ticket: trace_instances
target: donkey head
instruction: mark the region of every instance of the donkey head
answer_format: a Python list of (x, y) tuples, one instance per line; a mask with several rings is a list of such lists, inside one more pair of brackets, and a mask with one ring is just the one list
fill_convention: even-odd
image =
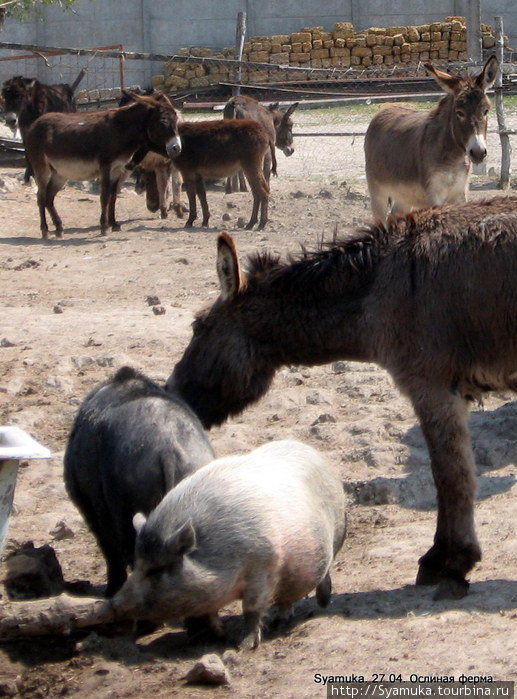
[(491, 88), (495, 81), (499, 65), (497, 58), (494, 54), (487, 61), (482, 70), (477, 76), (459, 77), (434, 68), (431, 63), (424, 63), (425, 67), (433, 76), (438, 83), (448, 94), (452, 100), (452, 106), (450, 114), (452, 132), (457, 143), (474, 163), (481, 163), (486, 156), (486, 137), (488, 117), (490, 103), (486, 95), (486, 91)]
[(4, 81), (2, 88), (2, 96), (4, 103), (6, 125), (15, 132), (18, 126), (18, 116), (24, 104), (30, 99), (31, 91), (36, 81), (34, 78), (25, 78), (21, 76), (15, 76)]
[(134, 102), (145, 105), (149, 112), (149, 117), (147, 123), (147, 136), (150, 143), (157, 152), (163, 153), (172, 159), (181, 153), (181, 139), (178, 130), (179, 117), (176, 110), (168, 98), (164, 93), (157, 93), (152, 96), (139, 95), (130, 91), (128, 94)]
[(299, 104), (297, 101), (291, 105), (285, 112), (278, 109), (278, 103), (271, 104), (268, 108), (273, 117), (276, 134), (276, 146), (283, 151), (284, 155), (289, 156), (294, 153), (293, 140), (293, 123), (290, 117)]
[(167, 390), (176, 393), (189, 404), (206, 429), (221, 423), (229, 416), (240, 412), (249, 404), (257, 400), (266, 392), (274, 376), (275, 369), (261, 350), (261, 343), (254, 341), (253, 331), (261, 321), (260, 299), (254, 298), (253, 293), (248, 293), (246, 276), (241, 272), (233, 239), (227, 233), (222, 233), (218, 240), (217, 271), (221, 287), (220, 296), (211, 307), (198, 314), (193, 324), (193, 335), (181, 359), (176, 365), (166, 384)]

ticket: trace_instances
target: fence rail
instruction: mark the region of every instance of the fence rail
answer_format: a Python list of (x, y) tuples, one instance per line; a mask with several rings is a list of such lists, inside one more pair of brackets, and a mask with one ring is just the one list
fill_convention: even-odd
[[(82, 108), (94, 109), (115, 104), (121, 88), (125, 86), (125, 62), (131, 60), (170, 63), (178, 62), (205, 65), (222, 65), (238, 69), (250, 68), (284, 76), (289, 75), (291, 80), (257, 84), (237, 82), (226, 79), (211, 87), (170, 92), (173, 97), (179, 96), (194, 101), (206, 98), (224, 103), (235, 87), (241, 87), (259, 99), (301, 100), (303, 106), (344, 105), (352, 100), (374, 101), (389, 100), (404, 100), (418, 93), (419, 97), (435, 100), (439, 95), (434, 80), (425, 76), (423, 64), (409, 64), (362, 68), (309, 68), (205, 56), (156, 54), (124, 51), (122, 46), (101, 47), (85, 49), (41, 46), (0, 41), (0, 51), (25, 52), (19, 55), (0, 57), (0, 66), (8, 65), (8, 61), (43, 61), (49, 72), (48, 82), (71, 82), (79, 69), (87, 67), (86, 91), (80, 100)], [(320, 139), (320, 143), (313, 154), (307, 156), (305, 175), (310, 175), (310, 168), (316, 167), (323, 147), (328, 149), (324, 156), (327, 161), (333, 158), (341, 165), (351, 143), (356, 148), (355, 139), (364, 137), (364, 130), (348, 129), (340, 115), (335, 114), (335, 131), (316, 128), (312, 130), (306, 128), (306, 120), (299, 117), (295, 136), (306, 142), (306, 153), (311, 139)], [(501, 67), (499, 82), (495, 90), (496, 101), (497, 131), (501, 142), (500, 177), (501, 186), (509, 186), (510, 174), (510, 138), (517, 135), (516, 124), (507, 124), (504, 115), (504, 96), (517, 88), (517, 63), (502, 60), (510, 55), (505, 51), (501, 40), (498, 50)], [(478, 69), (484, 64), (478, 61), (452, 63), (442, 66), (453, 71)], [(338, 138), (353, 139), (342, 146), (344, 153), (330, 139)], [(111, 90), (105, 87), (108, 71), (110, 80), (117, 86)], [(56, 59), (70, 57), (67, 64), (57, 64)], [(301, 80), (300, 75), (311, 79)], [(66, 67), (70, 76), (64, 75)]]

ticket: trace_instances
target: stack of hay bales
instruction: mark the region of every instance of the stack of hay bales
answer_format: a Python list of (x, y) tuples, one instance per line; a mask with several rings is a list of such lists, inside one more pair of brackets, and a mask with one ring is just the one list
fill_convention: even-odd
[[(332, 31), (325, 31), (323, 27), (304, 27), (298, 33), (253, 37), (244, 44), (243, 61), (307, 68), (307, 73), (300, 71), (290, 73), (264, 68), (243, 68), (241, 76), (244, 83), (261, 83), (284, 80), (321, 79), (321, 75), (310, 73), (311, 68), (361, 69), (372, 67), (389, 67), (399, 64), (410, 66), (429, 60), (440, 62), (467, 60), (467, 35), (465, 18), (448, 16), (445, 21), (416, 26), (400, 26), (385, 28), (372, 28), (356, 31), (350, 22), (337, 22)], [(197, 62), (170, 61), (164, 65), (164, 73), (153, 77), (152, 84), (157, 89), (171, 92), (207, 86), (232, 79), (235, 69), (221, 64), (204, 64)], [(208, 48), (194, 47), (180, 50), (180, 55), (199, 57), (229, 59), (234, 57), (234, 48), (226, 48), (216, 52)], [(482, 24), (483, 49), (489, 49), (495, 46), (495, 34), (491, 26)]]

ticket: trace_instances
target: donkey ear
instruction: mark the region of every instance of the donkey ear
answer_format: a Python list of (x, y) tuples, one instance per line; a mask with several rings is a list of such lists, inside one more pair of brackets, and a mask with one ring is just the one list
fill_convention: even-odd
[(169, 106), (173, 106), (172, 102), (170, 100), (166, 94), (164, 92), (160, 91), (161, 92), (155, 92), (154, 94), (150, 95), (152, 97), (156, 100), (161, 103), (166, 104)]
[(435, 68), (429, 61), (423, 64), (427, 71), (431, 73), (434, 78), (443, 90), (449, 93), (456, 94), (458, 91), (462, 83), (462, 79), (457, 76), (453, 76), (446, 72)]
[(150, 108), (153, 106), (152, 98), (148, 96), (140, 95), (134, 92), (126, 91), (125, 94), (135, 102), (138, 102)]
[(171, 555), (175, 557), (180, 557), (194, 550), (196, 546), (196, 541), (195, 530), (190, 519), (165, 541), (165, 547), (168, 555)]
[(216, 266), (221, 288), (221, 296), (223, 300), (234, 297), (243, 287), (242, 275), (237, 255), (236, 247), (232, 238), (227, 232), (223, 232), (218, 238), (217, 245), (217, 261)]
[(289, 106), (289, 107), (284, 114), (284, 117), (282, 118), (286, 119), (292, 114), (299, 105), (299, 102), (296, 102)]
[(492, 87), (496, 79), (499, 67), (499, 62), (496, 56), (492, 54), (487, 61), (483, 69), (476, 79), (476, 85), (482, 88), (485, 92)]
[(277, 110), (279, 107), (279, 102), (275, 102), (277, 103), (272, 103), (268, 105), (268, 110), (272, 112)]

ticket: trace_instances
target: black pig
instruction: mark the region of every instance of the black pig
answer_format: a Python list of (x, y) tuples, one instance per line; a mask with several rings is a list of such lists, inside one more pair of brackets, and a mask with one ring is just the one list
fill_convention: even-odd
[(132, 519), (136, 512), (150, 513), (168, 491), (182, 479), (214, 458), (214, 452), (195, 414), (178, 398), (167, 392), (140, 373), (129, 367), (123, 367), (109, 380), (88, 395), (79, 410), (70, 435), (64, 458), (64, 478), (68, 494), (83, 516), (97, 540), (107, 563), (107, 596), (112, 596), (126, 580), (126, 568), (133, 565), (135, 538)]

